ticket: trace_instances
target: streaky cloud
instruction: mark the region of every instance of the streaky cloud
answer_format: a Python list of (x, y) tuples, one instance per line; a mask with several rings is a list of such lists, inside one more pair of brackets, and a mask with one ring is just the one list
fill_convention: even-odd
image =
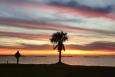
[(79, 31), (84, 32), (91, 33), (89, 32), (94, 32), (95, 34), (95, 31), (81, 28), (77, 27), (66, 26), (60, 25), (56, 24), (58, 25), (53, 24), (55, 25), (52, 24), (40, 23), (29, 22), (25, 21), (27, 22), (22, 21), (10, 20), (0, 20), (0, 24), (5, 26), (6, 25), (10, 27), (11, 26), (18, 27), (27, 28), (34, 29), (38, 29), (51, 30), (61, 31), (61, 30), (73, 32)]
[(15, 46), (17, 47), (9, 46), (4, 46), (0, 45), (0, 48), (4, 49), (2, 48), (10, 49), (14, 49), (27, 50), (39, 50), (37, 51), (44, 50), (52, 50), (52, 46), (47, 44), (40, 45), (36, 45), (32, 44), (34, 45), (28, 44), (26, 44), (22, 43), (21, 46)]
[(8, 32), (0, 32), (0, 37), (6, 36), (9, 37), (14, 37), (19, 38), (30, 39), (34, 39), (32, 40), (37, 39), (41, 40), (45, 39), (45, 40), (50, 38), (50, 35), (46, 34), (32, 34), (20, 33)]
[[(115, 11), (115, 7), (114, 4), (115, 6), (115, 1), (113, 0), (95, 0), (97, 1), (91, 0), (83, 0), (85, 1), (77, 0), (9, 0), (11, 1), (7, 0), (1, 0), (0, 2), (11, 3), (15, 3), (13, 4), (18, 3), (16, 4), (23, 3), (32, 3), (30, 4), (34, 3), (35, 5), (35, 3), (42, 4), (51, 4), (59, 6), (63, 6), (77, 8), (75, 7), (80, 8), (87, 9), (92, 10), (90, 9), (103, 12), (109, 12), (107, 13)], [(111, 8), (112, 7), (114, 8)]]
[(56, 1), (52, 1), (51, 4), (59, 6), (71, 7), (75, 8), (79, 8), (83, 10), (87, 10), (91, 11), (89, 10), (97, 11), (101, 12), (110, 13), (114, 10), (114, 6), (112, 5), (108, 5), (104, 7), (100, 7), (102, 6), (98, 7), (100, 6), (94, 7), (82, 4), (80, 3), (83, 3), (76, 0), (70, 0), (68, 1), (62, 2)]
[(91, 44), (81, 45), (68, 45), (67, 48), (69, 49), (78, 50), (82, 50), (91, 51), (98, 50), (105, 51), (103, 50), (109, 51), (113, 51), (114, 53), (115, 49), (115, 42), (101, 41), (96, 41), (98, 42), (89, 43)]
[[(102, 41), (100, 42), (99, 40), (98, 42), (94, 42), (90, 44), (82, 45), (75, 45), (69, 44), (71, 45), (66, 45), (66, 49), (69, 50), (76, 50), (77, 53), (77, 50), (90, 51), (94, 52), (92, 51), (98, 51), (96, 50), (101, 51), (107, 52), (106, 51), (114, 52), (115, 51), (115, 47), (113, 46), (115, 46), (115, 42), (106, 42)], [(38, 45), (32, 44), (27, 44), (21, 43), (21, 46), (14, 47), (10, 46), (4, 46), (0, 45), (0, 48), (16, 49), (24, 49), (29, 50), (27, 49), (32, 50), (52, 50), (52, 47), (54, 46), (47, 44)]]

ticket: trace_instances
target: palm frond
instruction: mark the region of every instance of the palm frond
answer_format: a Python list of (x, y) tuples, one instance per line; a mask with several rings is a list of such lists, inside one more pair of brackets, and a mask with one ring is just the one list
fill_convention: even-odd
[(50, 40), (52, 43), (58, 43), (59, 41), (63, 42), (67, 40), (67, 38), (68, 40), (67, 33), (61, 32), (57, 32), (53, 34)]

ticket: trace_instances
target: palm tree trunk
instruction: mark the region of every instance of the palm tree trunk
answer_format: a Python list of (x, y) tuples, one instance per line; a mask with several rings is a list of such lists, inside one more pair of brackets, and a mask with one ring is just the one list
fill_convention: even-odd
[(57, 63), (62, 63), (61, 60), (61, 56), (62, 58), (61, 54), (61, 50), (59, 50), (59, 62)]

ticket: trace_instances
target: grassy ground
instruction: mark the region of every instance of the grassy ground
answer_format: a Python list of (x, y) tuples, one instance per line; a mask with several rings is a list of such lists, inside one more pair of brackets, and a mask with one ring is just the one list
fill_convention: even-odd
[(87, 66), (73, 66), (61, 64), (60, 65), (58, 64), (54, 64), (44, 65), (46, 64), (42, 65), (44, 64), (38, 65), (29, 65), (23, 64), (25, 65), (21, 64), (18, 65), (14, 64), (0, 64), (0, 77), (115, 77), (115, 67), (103, 67)]

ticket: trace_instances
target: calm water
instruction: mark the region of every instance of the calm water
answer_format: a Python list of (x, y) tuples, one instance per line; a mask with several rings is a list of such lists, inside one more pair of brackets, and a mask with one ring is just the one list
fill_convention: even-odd
[[(115, 66), (115, 57), (83, 57), (80, 56), (76, 57), (62, 57), (62, 61), (67, 64), (72, 65), (84, 65), (91, 66), (89, 65), (94, 66)], [(20, 60), (20, 64), (47, 64), (56, 63), (58, 61), (58, 57), (56, 56), (41, 57), (31, 56), (27, 56), (25, 57), (21, 57)], [(16, 63), (16, 60), (14, 56), (0, 56), (0, 63), (7, 63), (8, 60), (8, 63)]]

